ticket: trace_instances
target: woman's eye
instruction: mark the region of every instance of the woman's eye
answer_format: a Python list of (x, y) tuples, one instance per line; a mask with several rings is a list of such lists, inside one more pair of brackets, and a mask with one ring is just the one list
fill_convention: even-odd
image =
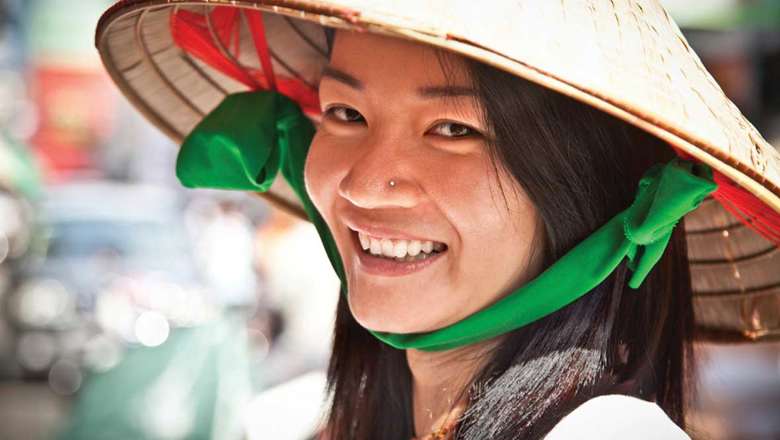
[(468, 126), (453, 122), (444, 122), (436, 125), (432, 130), (433, 134), (441, 136), (454, 138), (476, 136), (481, 135), (478, 131)]
[(332, 106), (325, 110), (326, 115), (331, 116), (340, 121), (345, 122), (359, 122), (364, 121), (363, 116), (357, 111), (351, 108), (343, 106)]

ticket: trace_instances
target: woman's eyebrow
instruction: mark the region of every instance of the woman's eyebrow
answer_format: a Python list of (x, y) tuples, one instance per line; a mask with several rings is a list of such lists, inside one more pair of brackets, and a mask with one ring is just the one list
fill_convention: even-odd
[(477, 95), (476, 91), (471, 87), (467, 86), (446, 85), (444, 86), (426, 86), (418, 89), (418, 94), (423, 97), (430, 98), (438, 98), (469, 97), (476, 97)]
[[(447, 85), (441, 86), (424, 86), (417, 89), (418, 95), (424, 98), (437, 98), (468, 97), (477, 97), (476, 91), (470, 86)], [(321, 78), (328, 77), (357, 90), (364, 90), (364, 83), (350, 74), (331, 66), (324, 66), (321, 74)]]
[(347, 73), (327, 65), (322, 69), (321, 78), (328, 77), (333, 79), (353, 88), (361, 91), (364, 87), (362, 82), (353, 76)]

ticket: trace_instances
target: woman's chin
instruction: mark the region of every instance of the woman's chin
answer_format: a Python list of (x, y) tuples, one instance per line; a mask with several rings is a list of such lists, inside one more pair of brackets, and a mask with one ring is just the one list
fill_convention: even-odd
[(419, 323), (409, 322), (406, 318), (390, 316), (373, 313), (367, 314), (353, 312), (353, 315), (358, 323), (363, 327), (372, 331), (395, 333), (413, 333), (418, 331)]
[(402, 333), (415, 333), (423, 330), (418, 319), (411, 318), (408, 307), (404, 310), (398, 311), (393, 311), (382, 308), (369, 306), (367, 307), (362, 307), (358, 304), (350, 306), (351, 313), (357, 322), (363, 327), (370, 330), (379, 332)]
[(448, 317), (454, 313), (446, 307), (440, 307), (445, 302), (436, 296), (436, 292), (429, 292), (431, 296), (422, 296), (414, 292), (411, 288), (403, 289), (389, 288), (384, 286), (352, 284), (348, 301), (351, 314), (362, 327), (373, 331), (405, 334), (412, 333), (427, 332), (444, 326), (452, 320)]
[(372, 331), (402, 334), (425, 332), (434, 330), (442, 325), (436, 325), (434, 320), (430, 319), (421, 319), (419, 314), (415, 314), (408, 306), (399, 311), (368, 307), (364, 310), (359, 306), (355, 307), (351, 307), (351, 312), (356, 321), (363, 327)]

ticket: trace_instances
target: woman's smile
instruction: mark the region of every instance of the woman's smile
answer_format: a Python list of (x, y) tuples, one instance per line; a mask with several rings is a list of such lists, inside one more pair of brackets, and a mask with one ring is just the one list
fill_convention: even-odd
[(383, 276), (402, 276), (420, 271), (443, 259), (448, 250), (446, 244), (431, 240), (420, 240), (394, 239), (370, 235), (366, 233), (349, 229), (353, 244), (353, 249), (357, 259), (359, 268), (369, 274)]

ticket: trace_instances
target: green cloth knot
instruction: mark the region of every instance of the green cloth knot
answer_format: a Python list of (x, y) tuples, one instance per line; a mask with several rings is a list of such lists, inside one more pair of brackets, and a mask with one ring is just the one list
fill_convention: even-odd
[(249, 93), (238, 93), (226, 97), (214, 111), (210, 112), (186, 138), (177, 157), (176, 174), (183, 186), (191, 188), (209, 188), (264, 192), (270, 188), (280, 168), (284, 150), (278, 143), (281, 119), (276, 116), (289, 112), (281, 95), (271, 96)]
[(628, 264), (633, 273), (628, 285), (636, 290), (661, 257), (671, 237), (673, 229), (682, 217), (697, 207), (708, 194), (718, 187), (712, 180), (712, 171), (707, 166), (676, 159), (665, 165), (658, 164), (649, 169), (640, 181), (638, 191), (634, 202), (625, 212), (623, 223), (625, 237), (632, 243), (627, 252)]

